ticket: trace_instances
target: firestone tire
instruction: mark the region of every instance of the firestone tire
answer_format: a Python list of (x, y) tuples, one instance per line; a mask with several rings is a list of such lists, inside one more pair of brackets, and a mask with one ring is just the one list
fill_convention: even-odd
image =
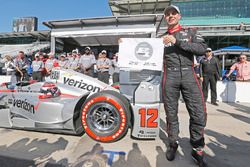
[(130, 121), (130, 117), (129, 103), (127, 99), (123, 96), (117, 92), (109, 90), (107, 90), (92, 95), (86, 100), (82, 108), (82, 124), (85, 131), (91, 138), (97, 141), (102, 142), (114, 142), (119, 140), (125, 136), (128, 130), (129, 125)]

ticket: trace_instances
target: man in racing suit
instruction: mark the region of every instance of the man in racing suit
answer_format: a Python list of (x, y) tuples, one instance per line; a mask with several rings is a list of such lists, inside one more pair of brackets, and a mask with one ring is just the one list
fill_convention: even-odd
[(178, 121), (178, 102), (181, 92), (190, 116), (190, 142), (193, 148), (192, 151), (192, 156), (201, 167), (206, 166), (205, 162), (203, 160), (204, 134), (204, 128), (206, 124), (206, 107), (204, 101), (202, 92), (193, 67), (194, 55), (203, 55), (206, 51), (207, 46), (203, 38), (192, 29), (183, 29), (179, 23), (181, 17), (179, 7), (172, 5), (165, 9), (164, 13), (168, 28), (167, 32), (162, 35), (165, 46), (164, 51), (164, 73), (162, 82), (164, 107), (166, 112), (167, 128), (168, 137), (170, 142), (166, 155), (167, 159), (170, 161), (174, 160), (178, 145), (179, 124)]

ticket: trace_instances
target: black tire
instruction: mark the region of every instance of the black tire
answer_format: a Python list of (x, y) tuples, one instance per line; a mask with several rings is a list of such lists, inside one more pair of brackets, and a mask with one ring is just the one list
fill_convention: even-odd
[(92, 95), (87, 99), (82, 107), (82, 124), (85, 131), (91, 138), (97, 141), (102, 142), (113, 142), (117, 141), (125, 136), (128, 130), (129, 124), (131, 120), (129, 104), (128, 100), (123, 96), (117, 92), (109, 90), (106, 90)]

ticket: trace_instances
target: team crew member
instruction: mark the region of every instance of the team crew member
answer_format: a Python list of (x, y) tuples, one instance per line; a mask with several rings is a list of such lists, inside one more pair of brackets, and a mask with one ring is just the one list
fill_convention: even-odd
[(202, 92), (195, 73), (193, 67), (194, 54), (197, 55), (201, 55), (205, 54), (207, 46), (203, 38), (192, 29), (184, 29), (179, 23), (181, 16), (179, 8), (177, 6), (171, 5), (164, 10), (165, 17), (168, 27), (167, 32), (162, 35), (163, 41), (165, 45), (164, 54), (164, 71), (162, 89), (163, 87), (163, 99), (166, 116), (168, 137), (170, 142), (166, 154), (167, 159), (170, 161), (174, 160), (178, 145), (179, 124), (178, 119), (178, 102), (181, 92), (190, 116), (190, 142), (193, 148), (192, 151), (192, 156), (198, 163), (200, 167), (207, 166), (203, 160), (204, 134), (204, 128), (206, 124), (206, 107), (203, 98)]
[(24, 80), (28, 81), (29, 79), (27, 72), (28, 64), (27, 59), (26, 61), (24, 53), (23, 51), (19, 51), (18, 55), (17, 56), (17, 57), (14, 62), (16, 70), (16, 81), (19, 82), (23, 80)]
[(216, 102), (217, 98), (217, 92), (216, 88), (217, 80), (221, 79), (220, 78), (220, 72), (219, 63), (217, 59), (212, 55), (212, 50), (211, 48), (207, 48), (206, 53), (206, 57), (200, 61), (200, 79), (202, 82), (202, 88), (205, 102), (207, 101), (208, 93), (208, 87), (210, 84), (211, 94), (211, 104), (214, 105), (218, 106), (218, 103)]
[(75, 51), (71, 52), (73, 53), (72, 56), (73, 56), (69, 62), (68, 68), (78, 72), (80, 72), (80, 62), (79, 64), (80, 58), (80, 54), (76, 54), (78, 53)]
[(72, 53), (70, 52), (71, 53), (67, 53), (67, 58), (69, 62), (73, 61), (74, 59), (74, 57)]
[[(47, 60), (48, 59), (46, 53), (40, 52), (36, 53), (40, 55), (39, 58), (39, 60), (43, 62), (44, 66), (45, 67), (45, 63)], [(43, 80), (44, 80), (44, 78), (46, 74), (46, 72), (44, 67), (41, 71)]]
[(84, 74), (92, 77), (94, 76), (94, 65), (96, 64), (96, 60), (94, 55), (90, 53), (92, 52), (91, 51), (90, 47), (86, 47), (85, 50), (85, 52), (81, 57), (79, 62), (81, 66), (81, 70), (82, 70)]
[(51, 70), (54, 69), (52, 68), (56, 66), (57, 61), (54, 57), (54, 55), (51, 51), (48, 55), (50, 57), (46, 60), (45, 65), (46, 75), (50, 75), (51, 74)]
[(39, 81), (39, 82), (43, 80), (42, 72), (44, 69), (44, 65), (43, 61), (40, 60), (39, 55), (40, 54), (36, 54), (35, 56), (35, 60), (32, 61), (32, 66), (31, 64), (32, 68), (33, 72), (32, 71), (32, 76), (33, 80), (35, 80)]
[(15, 67), (14, 62), (11, 56), (10, 55), (6, 55), (5, 57), (6, 61), (5, 63), (6, 75), (14, 75), (15, 71)]
[(59, 67), (64, 68), (66, 68), (64, 69), (68, 68), (68, 61), (66, 59), (64, 54), (60, 55), (60, 60), (58, 62)]
[(99, 55), (99, 57), (96, 64), (97, 65), (98, 73), (98, 80), (99, 80), (107, 84), (109, 84), (109, 76), (110, 78), (109, 72), (109, 68), (111, 65), (111, 61), (107, 58), (107, 54), (106, 50), (103, 50)]
[(6, 61), (5, 63), (6, 75), (10, 75), (11, 76), (11, 80), (10, 80), (12, 84), (16, 83), (15, 68), (16, 70), (13, 58), (9, 55), (6, 55), (5, 57)]

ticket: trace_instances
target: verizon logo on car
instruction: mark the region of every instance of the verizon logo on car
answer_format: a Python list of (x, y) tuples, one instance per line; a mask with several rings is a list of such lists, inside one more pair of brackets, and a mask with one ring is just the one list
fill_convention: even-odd
[(23, 100), (18, 99), (14, 99), (13, 102), (13, 107), (15, 107), (20, 108), (33, 114), (35, 113), (34, 105), (31, 104), (27, 102), (27, 99)]
[(83, 80), (80, 80), (80, 81), (64, 77), (64, 84), (66, 84), (70, 86), (71, 86), (85, 90), (89, 91), (90, 92), (98, 92), (102, 89), (100, 87), (94, 86), (83, 82)]

